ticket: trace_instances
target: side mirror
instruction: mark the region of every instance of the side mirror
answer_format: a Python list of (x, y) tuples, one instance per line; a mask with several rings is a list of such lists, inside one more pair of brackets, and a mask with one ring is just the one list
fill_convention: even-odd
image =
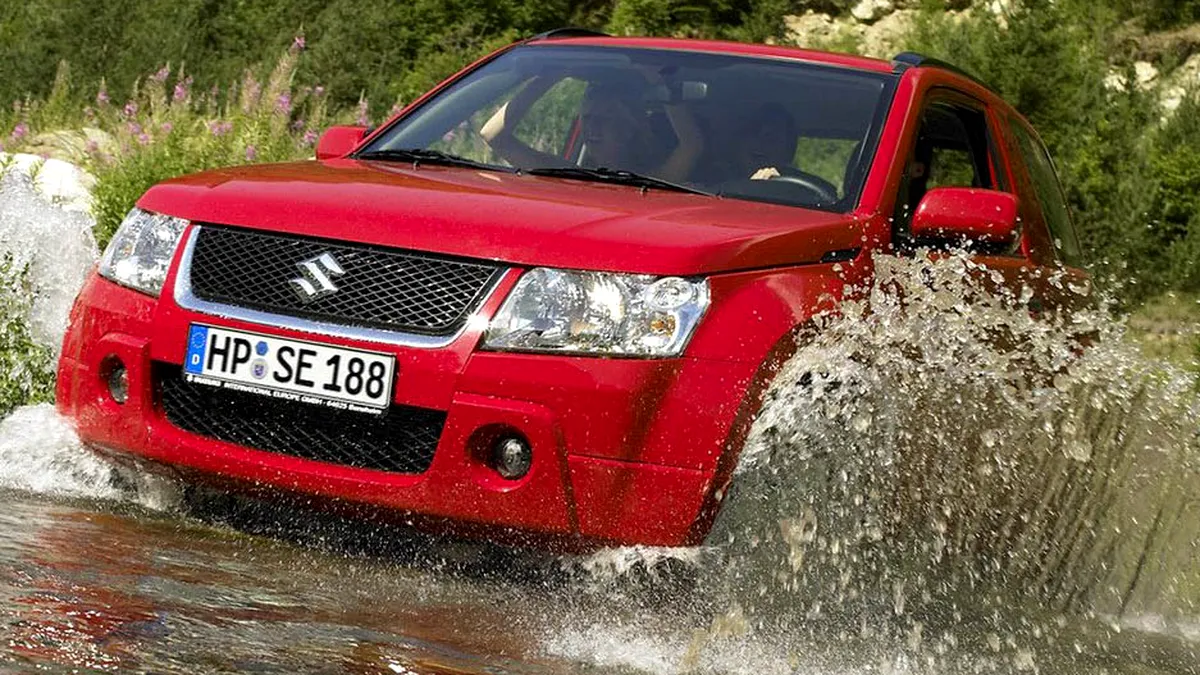
[(916, 240), (935, 239), (1001, 244), (1012, 242), (1016, 235), (1016, 224), (1018, 212), (1018, 200), (1014, 194), (985, 189), (953, 187), (942, 187), (929, 190), (921, 200), (912, 219), (911, 234)]
[(320, 160), (343, 157), (347, 155), (359, 145), (368, 132), (368, 128), (360, 126), (334, 126), (329, 128), (321, 135), (316, 147), (316, 158)]

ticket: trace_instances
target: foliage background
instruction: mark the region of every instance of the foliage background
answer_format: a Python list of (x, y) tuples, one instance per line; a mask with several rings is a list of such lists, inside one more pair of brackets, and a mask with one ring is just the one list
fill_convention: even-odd
[[(28, 148), (39, 132), (94, 126), (116, 138), (112, 145), (89, 147), (84, 161), (100, 178), (96, 193), (101, 241), (145, 187), (169, 175), (225, 164), (309, 156), (316, 132), (327, 123), (378, 120), (472, 59), (512, 40), (563, 25), (578, 25), (621, 34), (677, 35), (755, 41), (788, 41), (785, 17), (812, 10), (845, 16), (857, 0), (333, 0), (28, 0), (0, 5), (0, 102), (0, 140), (8, 149)], [(1111, 86), (1114, 75), (1135, 83), (1134, 60), (1149, 60), (1166, 74), (1200, 47), (1200, 0), (899, 0), (924, 10), (904, 46), (952, 61), (983, 78), (1034, 121), (1055, 156), (1097, 277), (1122, 287), (1119, 295), (1132, 306), (1167, 291), (1200, 293), (1200, 106), (1193, 91), (1172, 116), (1164, 115), (1156, 88)], [(967, 20), (948, 12), (974, 6)], [(1156, 49), (1146, 35), (1166, 36)], [(983, 10), (998, 3), (1000, 13)]]

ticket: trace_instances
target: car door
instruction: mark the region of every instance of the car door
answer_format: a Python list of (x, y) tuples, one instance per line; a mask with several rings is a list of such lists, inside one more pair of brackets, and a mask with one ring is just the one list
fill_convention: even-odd
[[(936, 187), (981, 188), (1016, 194), (1020, 203), (1025, 196), (1015, 188), (994, 105), (949, 86), (943, 85), (930, 88), (925, 96), (918, 125), (909, 143), (908, 161), (899, 186), (893, 218), (893, 244), (901, 255), (923, 247), (944, 248), (963, 242), (917, 240), (910, 234), (912, 216), (925, 194)], [(1022, 218), (1018, 235), (1013, 242), (1002, 245), (976, 245), (971, 250), (972, 259), (987, 270), (1000, 272), (999, 276), (981, 271), (976, 275), (983, 286), (993, 292), (1011, 296), (1029, 304), (1030, 311), (1042, 312), (1041, 296), (1043, 283), (1034, 254), (1040, 249), (1039, 238), (1045, 236), (1036, 222)]]

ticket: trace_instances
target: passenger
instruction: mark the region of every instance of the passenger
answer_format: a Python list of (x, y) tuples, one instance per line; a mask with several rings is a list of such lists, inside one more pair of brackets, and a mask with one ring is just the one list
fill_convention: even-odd
[[(580, 111), (581, 137), (586, 148), (580, 163), (585, 166), (627, 170), (679, 182), (688, 180), (703, 147), (703, 139), (693, 117), (683, 106), (665, 103), (663, 107), (678, 142), (666, 159), (656, 163), (654, 149), (660, 145), (645, 114), (645, 107), (634, 87), (614, 83), (591, 84), (584, 95)], [(481, 130), (481, 134), (493, 149), (512, 165), (523, 168), (567, 167), (576, 165), (564, 158), (534, 149), (516, 137), (512, 132), (534, 104), (555, 82), (539, 78), (530, 82), (491, 117)]]

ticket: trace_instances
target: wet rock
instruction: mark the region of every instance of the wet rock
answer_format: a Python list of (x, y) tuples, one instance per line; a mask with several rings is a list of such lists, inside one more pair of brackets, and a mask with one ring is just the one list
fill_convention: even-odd
[(16, 153), (12, 154), (0, 152), (0, 180), (9, 175), (21, 175), (31, 180), (33, 185), (41, 196), (63, 209), (68, 211), (90, 213), (91, 203), (91, 191), (96, 182), (93, 176), (79, 167), (69, 162), (32, 153)]
[(1138, 86), (1143, 89), (1147, 88), (1159, 78), (1159, 71), (1151, 63), (1143, 61), (1139, 61), (1134, 63), (1134, 72), (1136, 80)]
[(853, 45), (853, 50), (867, 56), (889, 59), (905, 48), (905, 42), (914, 25), (919, 9), (896, 9), (869, 25), (847, 18), (836, 19), (826, 14), (810, 12), (785, 18), (790, 40), (801, 46), (846, 51), (848, 43)]
[(1200, 53), (1193, 55), (1181, 66), (1167, 76), (1163, 78), (1163, 91), (1161, 99), (1161, 106), (1165, 115), (1168, 119), (1179, 107), (1188, 96), (1200, 95)]
[(864, 30), (860, 42), (860, 49), (864, 55), (889, 59), (904, 50), (906, 38), (912, 30), (919, 10), (908, 10), (899, 10), (888, 15)]
[(895, 10), (895, 6), (892, 0), (860, 0), (851, 10), (851, 16), (860, 22), (870, 24), (882, 18)]
[(802, 47), (820, 48), (833, 42), (844, 33), (854, 33), (846, 22), (835, 22), (831, 15), (809, 11), (802, 15), (786, 16), (784, 20), (789, 41)]

